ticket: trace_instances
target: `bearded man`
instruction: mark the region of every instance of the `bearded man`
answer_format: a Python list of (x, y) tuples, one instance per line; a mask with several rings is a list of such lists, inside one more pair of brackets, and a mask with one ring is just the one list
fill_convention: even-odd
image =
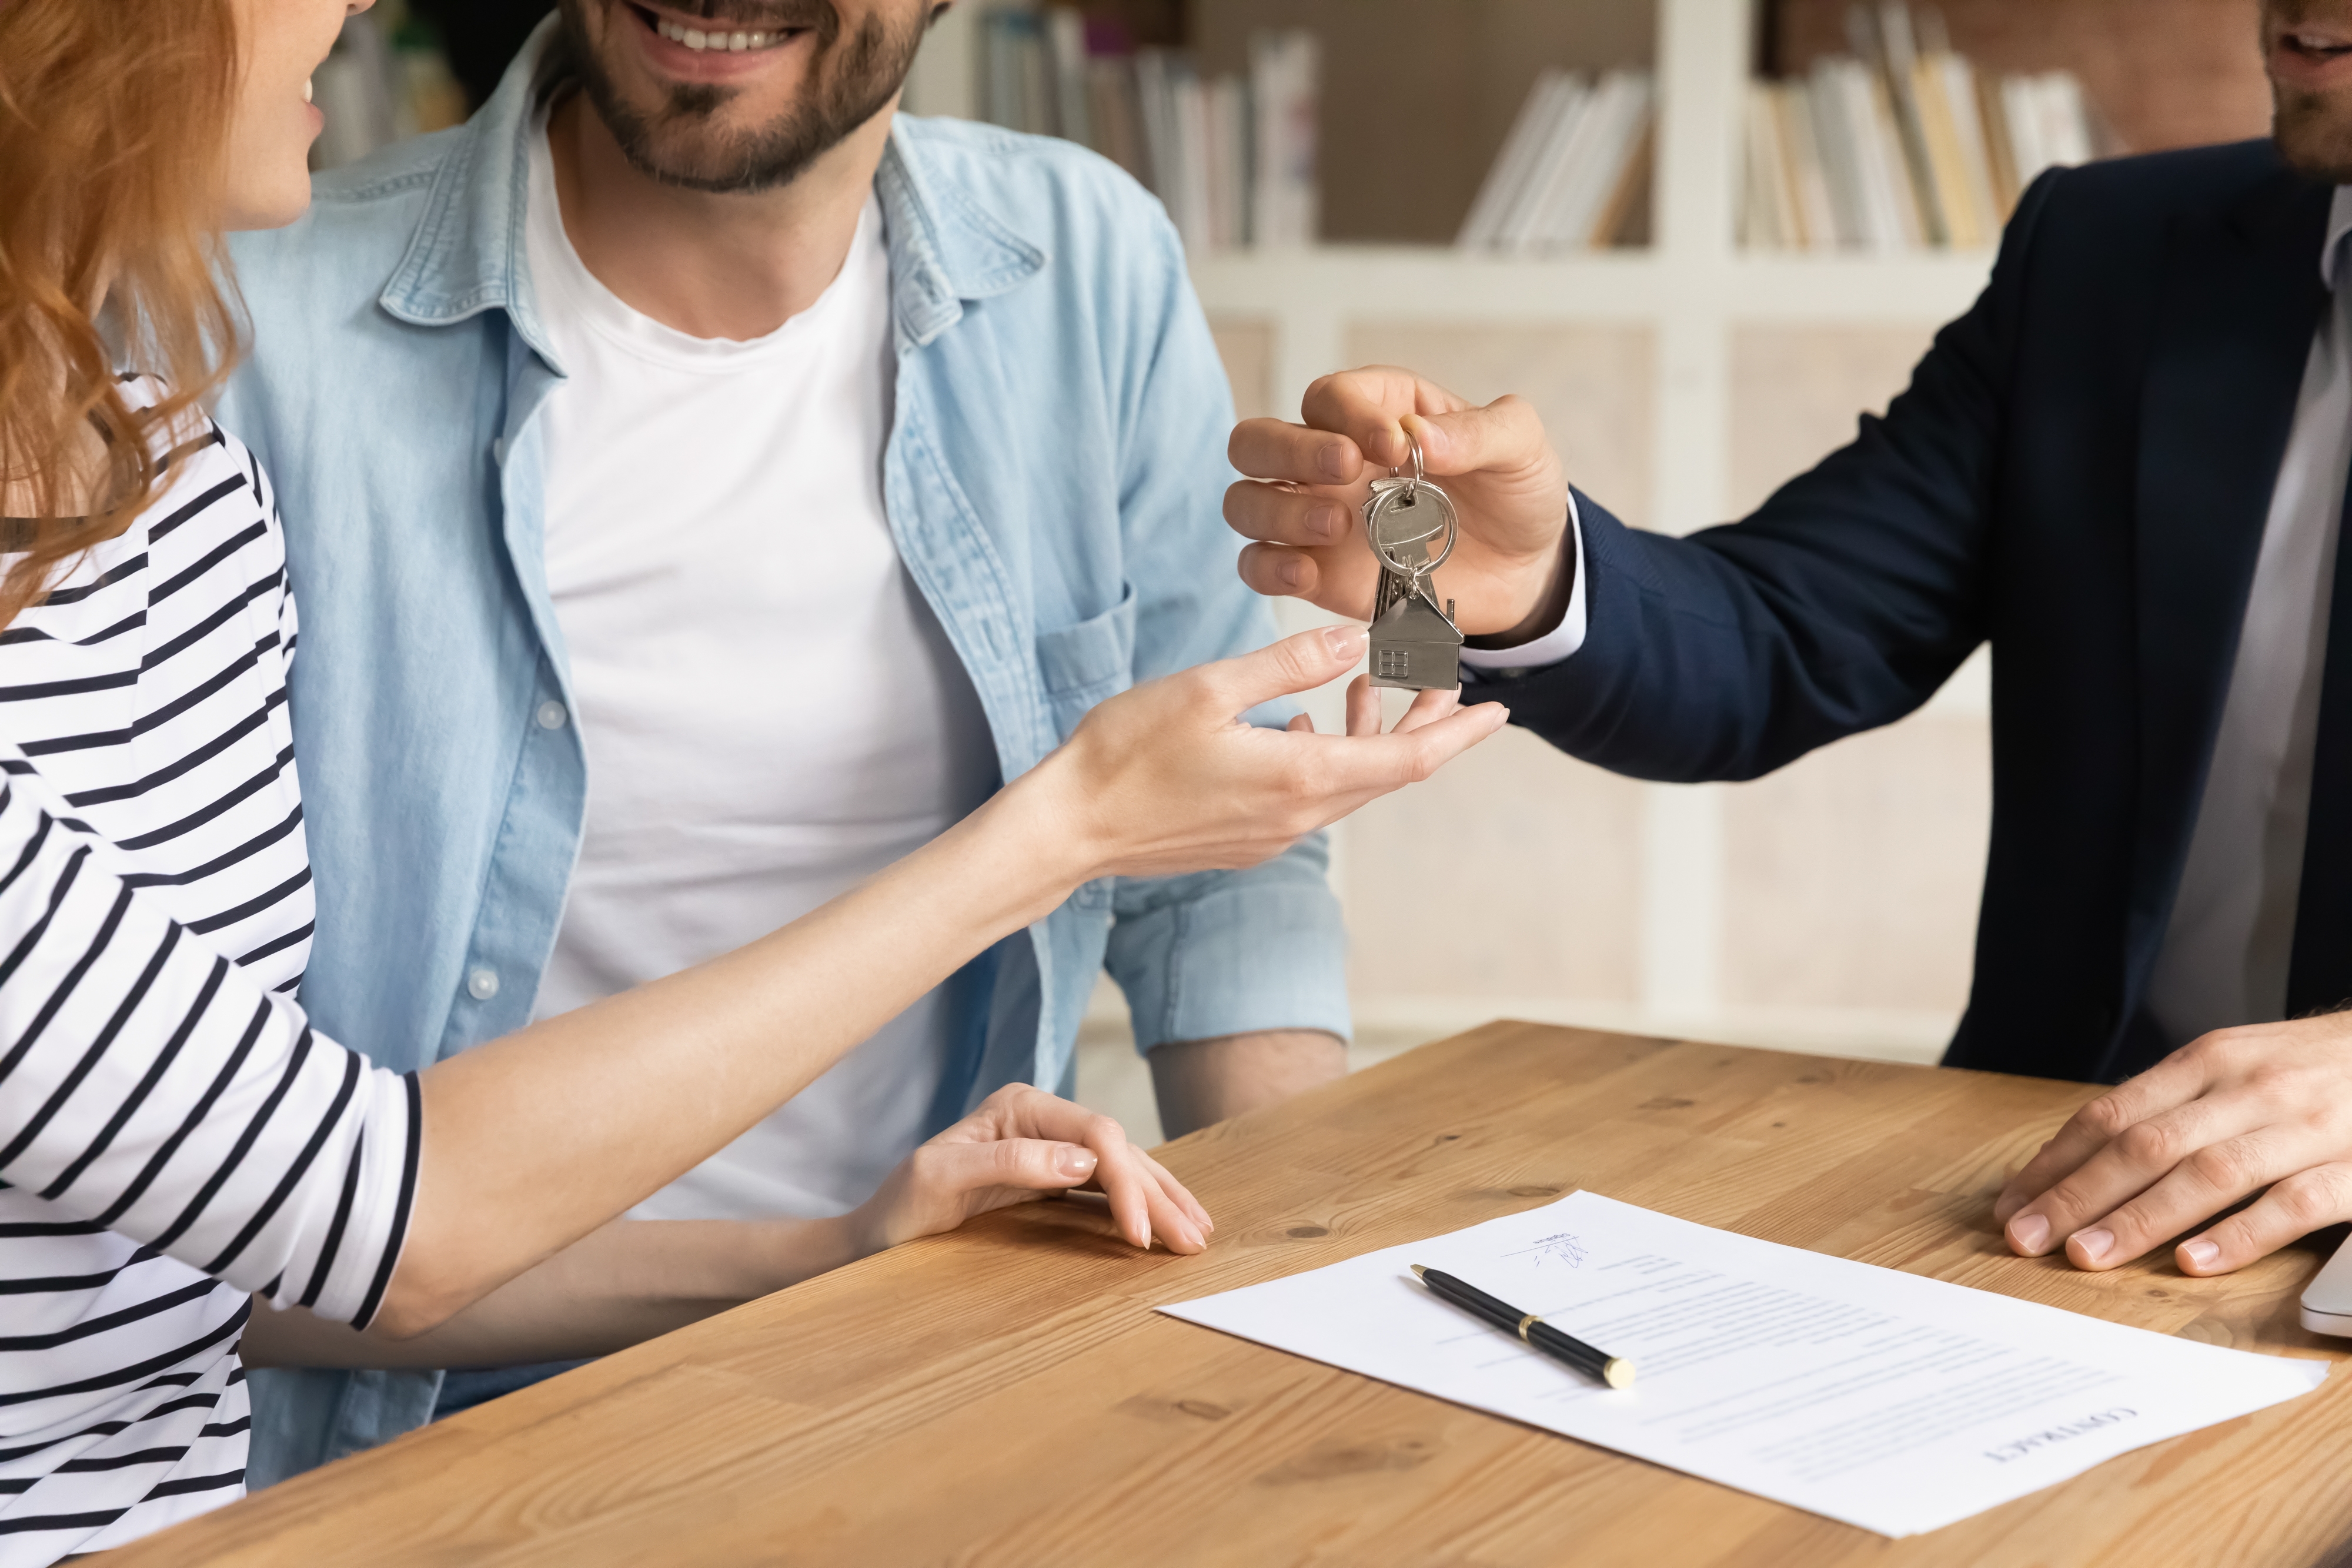
[(2013, 1250), (2106, 1270), (2163, 1249), (2193, 1278), (2232, 1271), (2352, 1213), (2352, 552), (2344, 543), (2352, 414), (2352, 0), (2264, 0), (2261, 39), (2276, 107), (2271, 138), (2052, 171), (2025, 193), (1975, 308), (1945, 329), (1886, 415), (1739, 522), (1676, 539), (1627, 528), (1570, 487), (1539, 423), (1516, 398), (1476, 409), (1401, 370), (1347, 372), (1309, 390), (1303, 425), (1255, 419), (1236, 431), (1232, 452), (1251, 475), (1228, 500), (1252, 584), (1360, 617), (1371, 602), (1373, 564), (1342, 524), (1372, 465), (1403, 462), (1408, 431), (1461, 505), (1462, 540), (1444, 581), (1484, 676), (1465, 699), (1500, 698), (1518, 722), (1584, 760), (1658, 780), (1743, 779), (1919, 707), (1981, 643), (1993, 647), (1993, 821), (1969, 1004), (1944, 1061), (1955, 1066), (2124, 1083), (2088, 1103), (2010, 1180), (1991, 1208)]
[[(290, 697), (318, 883), (318, 936), (302, 1000), (322, 1028), (405, 1070), (726, 950), (816, 905), (935, 835), (1054, 747), (1090, 706), (1134, 682), (1269, 641), (1267, 612), (1237, 581), (1219, 512), (1231, 399), (1171, 227), (1149, 194), (1074, 145), (894, 112), (934, 0), (563, 0), (472, 122), (321, 179), (310, 217), (236, 251), (256, 340), (225, 412), (277, 477), (296, 593), (310, 614)], [(667, 1219), (834, 1215), (856, 1206), (914, 1145), (1006, 1082), (1068, 1087), (1076, 1023), (1105, 963), (1125, 991), (1172, 1133), (1251, 1108), (1343, 1070), (1343, 937), (1317, 841), (1251, 872), (1090, 887), (897, 1019), (772, 1119), (638, 1211)], [(265, 1483), (546, 1373), (530, 1368), (456, 1374), (257, 1373), (252, 1479)]]

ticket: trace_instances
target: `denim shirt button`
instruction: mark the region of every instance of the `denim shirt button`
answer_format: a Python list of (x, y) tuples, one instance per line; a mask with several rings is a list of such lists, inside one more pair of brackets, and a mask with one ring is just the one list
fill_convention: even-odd
[(541, 703), (536, 710), (536, 721), (541, 727), (550, 730), (561, 729), (567, 723), (568, 711), (562, 703), (551, 699)]
[(500, 982), (498, 975), (492, 968), (478, 967), (470, 971), (467, 979), (467, 991), (477, 1001), (487, 1001), (498, 996)]

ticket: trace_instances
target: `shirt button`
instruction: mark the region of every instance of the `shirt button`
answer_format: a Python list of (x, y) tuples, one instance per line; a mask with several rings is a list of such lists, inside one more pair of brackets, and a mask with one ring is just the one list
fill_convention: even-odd
[(549, 700), (541, 703), (536, 712), (536, 720), (541, 727), (550, 730), (561, 729), (567, 723), (568, 713), (564, 705), (559, 701)]
[(477, 967), (467, 975), (467, 988), (469, 995), (478, 1001), (487, 1001), (496, 997), (499, 989), (499, 978), (495, 971), (488, 967)]

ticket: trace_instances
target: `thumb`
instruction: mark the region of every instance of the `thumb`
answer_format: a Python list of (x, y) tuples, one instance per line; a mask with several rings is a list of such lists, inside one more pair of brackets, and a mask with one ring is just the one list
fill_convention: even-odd
[(1368, 641), (1367, 630), (1360, 625), (1341, 624), (1295, 634), (1246, 654), (1202, 666), (1201, 673), (1208, 679), (1228, 717), (1277, 697), (1318, 688), (1348, 673), (1363, 655)]
[(1482, 472), (1507, 473), (1538, 466), (1551, 456), (1549, 439), (1533, 407), (1521, 398), (1507, 394), (1488, 404), (1436, 414), (1408, 413), (1400, 421), (1405, 432), (1421, 443), (1425, 470), (1433, 476), (1450, 476)]

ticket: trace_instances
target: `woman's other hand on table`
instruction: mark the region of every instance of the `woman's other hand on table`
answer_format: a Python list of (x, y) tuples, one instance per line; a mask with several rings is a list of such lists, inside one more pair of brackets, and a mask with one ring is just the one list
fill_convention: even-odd
[(861, 1254), (956, 1228), (971, 1217), (1085, 1186), (1105, 1193), (1118, 1230), (1130, 1243), (1147, 1249), (1155, 1237), (1172, 1252), (1203, 1251), (1213, 1225), (1204, 1208), (1158, 1162), (1129, 1142), (1118, 1122), (1029, 1085), (1013, 1084), (996, 1091), (973, 1113), (916, 1149), (851, 1218)]

